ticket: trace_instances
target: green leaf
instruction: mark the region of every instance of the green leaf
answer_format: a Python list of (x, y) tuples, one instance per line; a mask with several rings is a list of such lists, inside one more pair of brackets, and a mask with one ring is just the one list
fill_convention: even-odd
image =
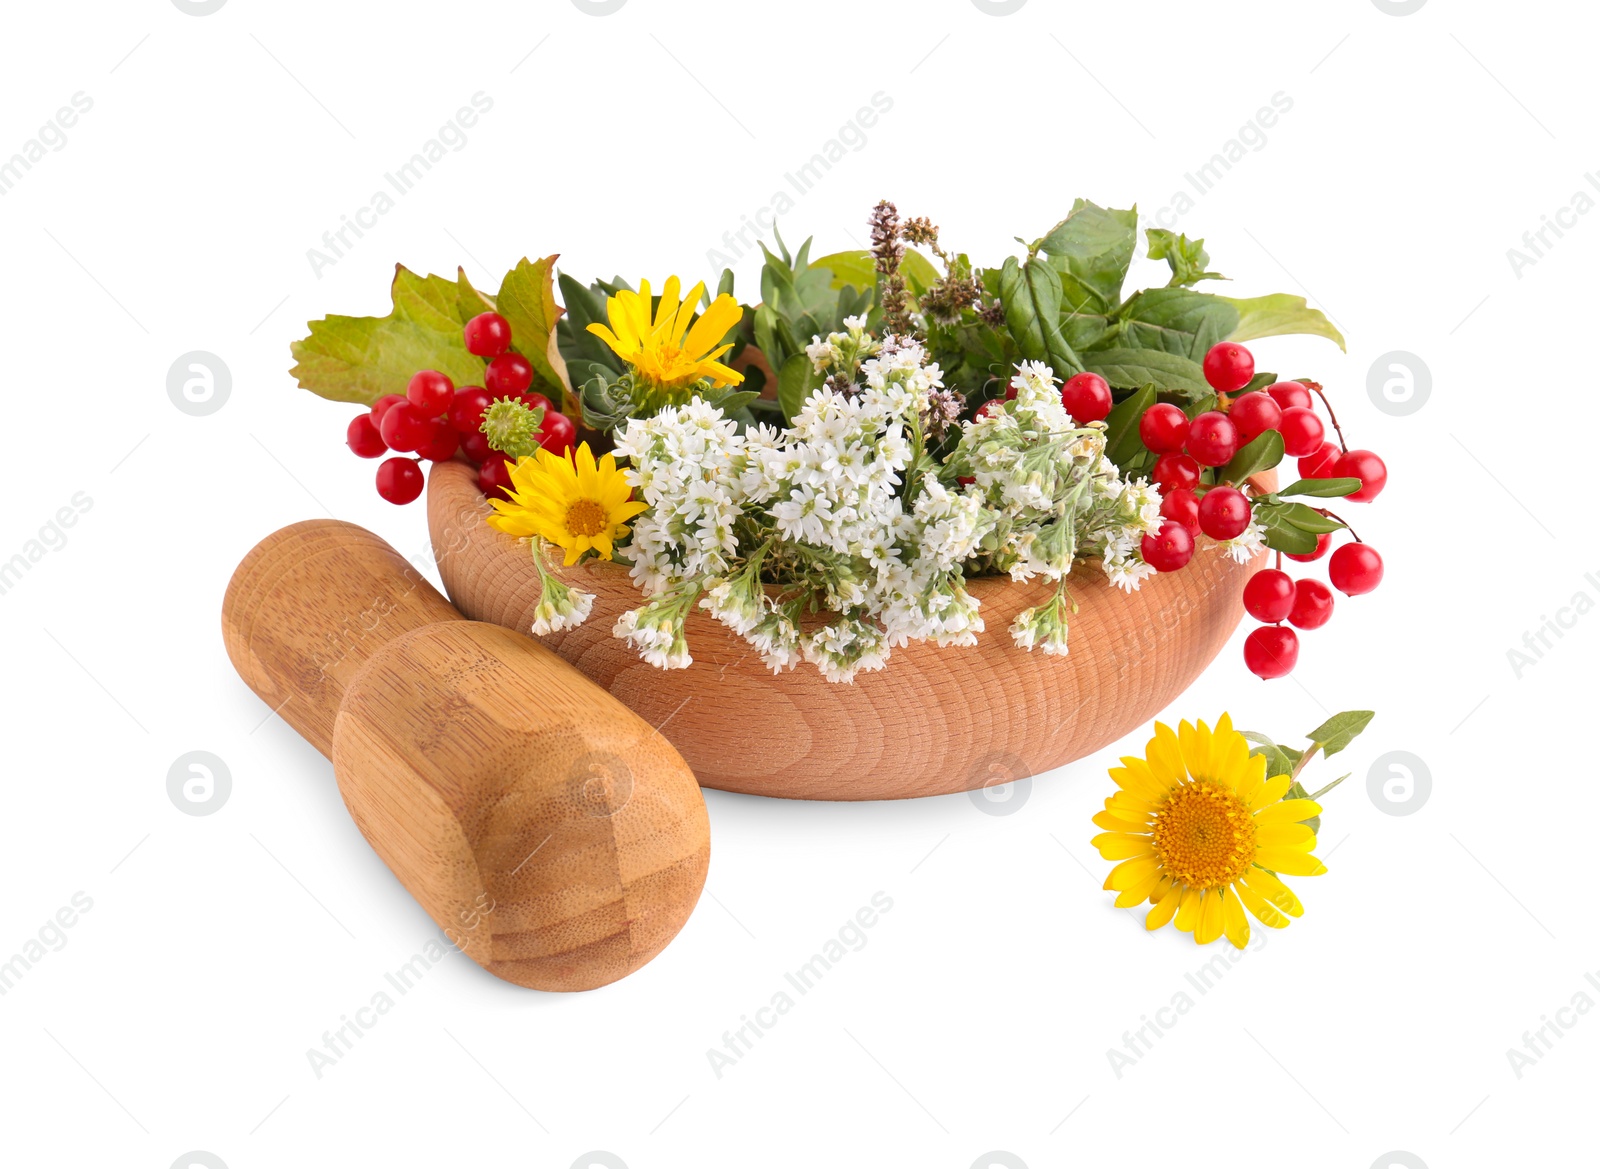
[(1324, 515), (1304, 503), (1283, 502), (1277, 505), (1276, 510), (1280, 511), (1287, 522), (1304, 531), (1314, 534), (1329, 533), (1343, 529), (1345, 525), (1340, 521)]
[(1331, 756), (1348, 747), (1352, 741), (1364, 731), (1374, 717), (1374, 711), (1344, 711), (1333, 716), (1306, 736), (1312, 742), (1320, 746), (1325, 756)]
[(1261, 390), (1275, 383), (1278, 379), (1278, 374), (1267, 372), (1258, 372), (1252, 378), (1242, 389), (1234, 393), (1232, 397), (1236, 399), (1244, 394)]
[(1281, 747), (1268, 740), (1250, 750), (1250, 756), (1265, 756), (1267, 760), (1266, 777), (1270, 779), (1276, 776), (1290, 774), (1293, 769), (1293, 763)]
[(1268, 546), (1277, 551), (1291, 554), (1302, 555), (1314, 552), (1317, 542), (1316, 534), (1290, 523), (1284, 510), (1293, 505), (1281, 502), (1275, 504), (1260, 502), (1254, 507), (1254, 519), (1262, 526)]
[(1150, 383), (1160, 390), (1207, 394), (1214, 393), (1205, 381), (1202, 366), (1189, 358), (1156, 349), (1112, 348), (1084, 354), (1084, 364), (1088, 369), (1101, 374), (1115, 388), (1137, 388)]
[(1247, 299), (1224, 298), (1239, 311), (1240, 322), (1227, 339), (1238, 342), (1269, 336), (1293, 334), (1306, 334), (1324, 337), (1335, 342), (1344, 351), (1345, 343), (1341, 334), (1320, 310), (1309, 308), (1305, 299), (1291, 294), (1279, 293)]
[(784, 361), (778, 372), (778, 401), (786, 423), (791, 421), (815, 389), (822, 384), (822, 379), (816, 374), (810, 358), (803, 351), (794, 353)]
[(1228, 337), (1240, 321), (1237, 310), (1224, 298), (1183, 288), (1164, 288), (1136, 292), (1123, 306), (1120, 314), (1124, 323), (1120, 343), (1133, 347), (1158, 349), (1201, 361), (1212, 346)]
[(1046, 263), (1036, 258), (1020, 263), (1015, 256), (1007, 258), (1000, 271), (1000, 295), (1004, 307), (1007, 327), (1023, 358), (1047, 363), (1058, 377), (1065, 378), (1082, 371), (1083, 365), (1061, 335), (1060, 326), (1061, 284), (1058, 273)]
[[(1136, 245), (1137, 211), (1105, 209), (1085, 199), (1078, 199), (1067, 217), (1055, 226), (1042, 240), (1040, 246), (1052, 264), (1079, 285), (1095, 294), (1108, 309), (1121, 301), (1121, 288), (1128, 272)], [(1082, 304), (1073, 303), (1076, 312)], [(1077, 300), (1069, 295), (1069, 303)]]
[(544, 383), (565, 393), (570, 392), (566, 364), (555, 342), (555, 332), (563, 310), (556, 302), (554, 294), (554, 267), (557, 256), (552, 255), (537, 261), (522, 258), (504, 278), (495, 302), (497, 310), (511, 325), (514, 348), (525, 356)]
[(1362, 481), (1356, 478), (1321, 478), (1317, 479), (1300, 479), (1275, 493), (1282, 496), (1299, 495), (1314, 497), (1343, 497), (1359, 489)]
[(1144, 449), (1139, 433), (1139, 422), (1145, 411), (1156, 402), (1157, 396), (1154, 386), (1144, 386), (1114, 407), (1106, 418), (1106, 437), (1105, 452), (1108, 459), (1119, 468), (1133, 461)]
[(1183, 286), (1207, 279), (1225, 279), (1220, 274), (1206, 270), (1209, 259), (1202, 239), (1191, 240), (1185, 235), (1158, 228), (1146, 229), (1149, 259), (1166, 259), (1172, 272), (1170, 286)]
[(1239, 449), (1231, 460), (1224, 466), (1220, 478), (1227, 482), (1237, 484), (1258, 473), (1278, 466), (1284, 456), (1284, 441), (1280, 432), (1275, 429), (1268, 429)]
[(439, 276), (419, 276), (398, 265), (391, 289), (392, 311), (385, 317), (330, 316), (309, 323), (309, 335), (290, 344), (295, 363), (290, 371), (301, 387), (330, 400), (370, 404), (385, 393), (404, 393), (411, 377), (421, 369), (438, 369), (458, 384), (481, 384), (486, 363), (466, 350), (462, 338), (461, 297), (458, 282)]
[(457, 314), (463, 325), (474, 317), (486, 311), (493, 311), (496, 306), (492, 299), (471, 285), (462, 268), (458, 267), (457, 286)]
[(605, 301), (608, 293), (600, 282), (587, 287), (564, 273), (559, 275), (559, 284), (566, 313), (557, 324), (557, 336), (560, 350), (569, 368), (569, 376), (575, 386), (585, 386), (595, 375), (609, 381), (623, 374), (626, 368), (620, 358), (597, 337), (586, 330), (589, 323), (607, 323)]

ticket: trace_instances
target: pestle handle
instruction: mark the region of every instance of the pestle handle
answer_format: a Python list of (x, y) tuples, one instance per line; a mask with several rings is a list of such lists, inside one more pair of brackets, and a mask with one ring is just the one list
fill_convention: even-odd
[(234, 571), (225, 595), (222, 612), (223, 635), (229, 657), (246, 684), (321, 752), (331, 757), (334, 721), (349, 682), (379, 647), (401, 635), (436, 623), (465, 620), (434, 587), (388, 543), (360, 526), (333, 520), (308, 520), (280, 529), (257, 544)]

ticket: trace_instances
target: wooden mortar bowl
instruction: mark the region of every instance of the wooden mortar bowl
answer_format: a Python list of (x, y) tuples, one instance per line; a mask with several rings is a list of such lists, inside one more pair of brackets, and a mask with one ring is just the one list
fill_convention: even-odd
[[(1265, 560), (1239, 565), (1205, 542), (1184, 571), (1151, 577), (1132, 595), (1112, 587), (1098, 565), (1077, 565), (1068, 584), (1080, 607), (1069, 623), (1071, 652), (1063, 657), (1015, 648), (1007, 628), (1017, 613), (1051, 596), (1053, 584), (996, 577), (968, 581), (986, 626), (976, 646), (943, 648), (920, 642), (894, 650), (885, 670), (858, 675), (853, 684), (828, 683), (809, 663), (775, 676), (747, 643), (700, 610), (688, 619), (687, 639), (695, 663), (685, 670), (663, 671), (644, 662), (610, 631), (619, 614), (644, 602), (622, 565), (598, 560), (560, 571), (564, 580), (596, 595), (593, 611), (584, 625), (539, 639), (669, 738), (704, 787), (783, 798), (833, 800), (899, 799), (972, 790), (1044, 772), (1092, 753), (1151, 719), (1188, 687), (1223, 647), (1242, 617), (1242, 584)], [(429, 523), (438, 567), (451, 600), (467, 617), (527, 631), (541, 594), (529, 546), (486, 525), (489, 507), (468, 464), (435, 463), (428, 486)]]

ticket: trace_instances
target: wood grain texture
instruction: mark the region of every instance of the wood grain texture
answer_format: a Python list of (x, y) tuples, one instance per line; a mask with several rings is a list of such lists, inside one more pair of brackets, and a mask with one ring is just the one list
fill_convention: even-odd
[(586, 990), (621, 978), (649, 961), (676, 935), (699, 898), (709, 862), (709, 822), (696, 780), (667, 739), (550, 650), (499, 626), (466, 621), (384, 541), (352, 524), (311, 520), (270, 535), (247, 556), (231, 580), (223, 607), (223, 633), (230, 657), (247, 683), (331, 759), (345, 804), (369, 843), (457, 947), (491, 973), (519, 985), (548, 990)]
[[(1051, 584), (986, 577), (968, 582), (987, 626), (976, 647), (941, 648), (925, 642), (894, 650), (886, 668), (845, 685), (826, 682), (809, 664), (775, 677), (746, 643), (701, 611), (690, 618), (686, 633), (695, 664), (684, 670), (662, 672), (609, 633), (618, 614), (642, 601), (621, 565), (593, 561), (562, 573), (569, 582), (597, 594), (587, 623), (540, 640), (667, 735), (705, 787), (778, 797), (837, 800), (905, 798), (975, 789), (1046, 771), (1094, 752), (1150, 719), (1190, 685), (1224, 645), (1242, 617), (1242, 583), (1261, 564), (1237, 565), (1203, 541), (1194, 561), (1182, 572), (1153, 577), (1131, 596), (1112, 588), (1097, 565), (1078, 565), (1068, 584), (1080, 607), (1070, 622), (1071, 654), (1056, 658), (1015, 648), (1006, 629), (1017, 613), (1049, 597)], [(487, 508), (470, 467), (460, 463), (435, 464), (428, 486), (429, 522), (442, 578), (455, 605), (474, 619), (527, 631), (541, 591), (529, 548), (483, 523)]]

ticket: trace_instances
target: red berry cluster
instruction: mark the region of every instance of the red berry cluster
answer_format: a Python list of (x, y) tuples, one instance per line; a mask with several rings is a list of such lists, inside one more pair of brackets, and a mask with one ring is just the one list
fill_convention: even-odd
[(353, 419), (347, 429), (347, 445), (361, 458), (378, 458), (391, 451), (399, 453), (380, 464), (375, 481), (381, 498), (398, 505), (417, 500), (423, 489), (422, 460), (441, 461), (460, 455), (478, 469), (480, 489), (486, 494), (511, 486), (506, 454), (493, 450), (481, 429), (485, 410), (497, 399), (512, 398), (532, 409), (544, 409), (540, 445), (562, 455), (573, 447), (577, 431), (571, 419), (555, 410), (548, 397), (530, 390), (535, 372), (525, 356), (509, 350), (512, 338), (509, 322), (497, 312), (484, 312), (467, 321), (462, 334), (468, 352), (487, 359), (483, 386), (455, 387), (451, 379), (439, 371), (423, 370), (411, 377), (406, 394), (385, 394), (366, 412)]
[[(1278, 431), (1286, 455), (1296, 458), (1300, 479), (1353, 478), (1361, 487), (1344, 498), (1368, 502), (1382, 491), (1388, 475), (1383, 461), (1371, 451), (1346, 449), (1335, 417), (1318, 383), (1283, 380), (1256, 390), (1246, 390), (1255, 379), (1255, 359), (1243, 345), (1224, 341), (1210, 348), (1202, 363), (1206, 381), (1216, 393), (1216, 407), (1191, 418), (1175, 404), (1157, 403), (1147, 407), (1139, 422), (1139, 439), (1157, 457), (1151, 477), (1163, 496), (1161, 529), (1143, 538), (1141, 550), (1145, 562), (1160, 572), (1176, 571), (1190, 562), (1199, 533), (1220, 540), (1236, 538), (1250, 526), (1253, 502), (1240, 488), (1226, 483), (1203, 484), (1205, 469), (1223, 467), (1246, 445), (1268, 431)], [(1247, 667), (1264, 679), (1289, 674), (1298, 659), (1298, 637), (1283, 621), (1305, 631), (1323, 626), (1331, 618), (1334, 598), (1329, 587), (1316, 580), (1295, 581), (1278, 568), (1259, 570), (1246, 585), (1243, 604), (1251, 615), (1268, 624), (1247, 636), (1244, 653)], [(1358, 541), (1338, 548), (1329, 561), (1329, 578), (1339, 590), (1351, 596), (1372, 592), (1383, 578), (1383, 560), (1370, 546)], [(1295, 561), (1312, 562), (1327, 554), (1332, 534), (1321, 533), (1312, 552), (1288, 555)], [(1324, 424), (1315, 409), (1315, 392), (1340, 438), (1337, 444), (1326, 439)]]

